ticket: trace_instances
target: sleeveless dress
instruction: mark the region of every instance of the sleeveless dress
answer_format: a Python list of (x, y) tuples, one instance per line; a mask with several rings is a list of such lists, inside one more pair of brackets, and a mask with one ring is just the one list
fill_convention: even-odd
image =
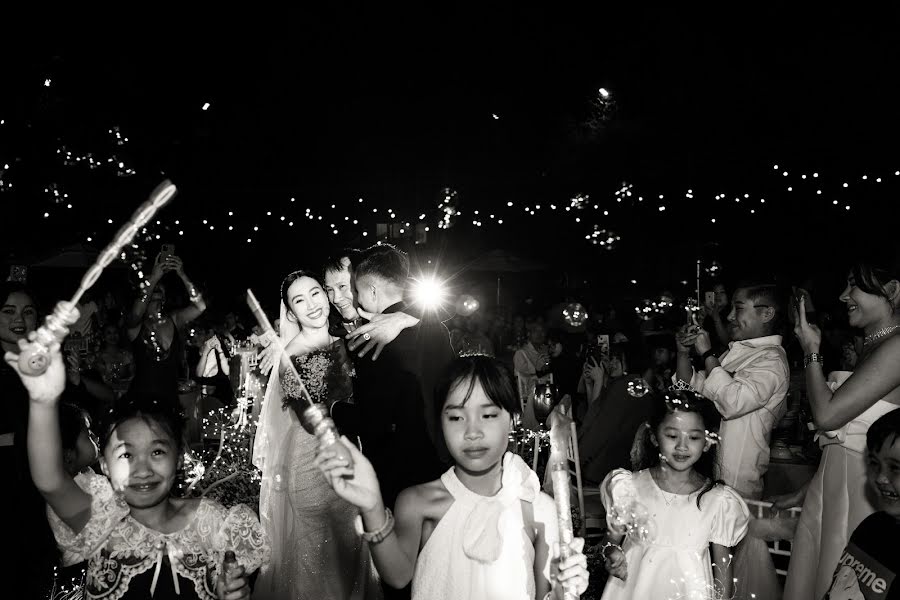
[[(292, 374), (280, 373), (280, 385), (270, 385), (264, 402), (284, 403), (284, 409), (272, 412), (286, 427), (277, 448), (271, 449), (272, 455), (262, 464), (263, 478), (260, 499), (260, 515), (263, 526), (271, 540), (272, 561), (262, 569), (254, 591), (254, 599), (327, 600), (381, 599), (381, 590), (368, 548), (356, 532), (354, 524), (358, 509), (338, 496), (314, 463), (318, 443), (316, 438), (304, 430), (291, 404), (305, 402), (300, 397), (300, 389)], [(312, 398), (330, 405), (342, 400), (346, 401), (352, 393), (351, 368), (343, 341), (338, 339), (331, 347), (291, 358)]]
[(131, 346), (134, 364), (134, 377), (130, 385), (131, 392), (152, 397), (159, 396), (167, 397), (175, 404), (178, 400), (178, 385), (184, 353), (183, 343), (179, 332), (172, 322), (174, 333), (169, 349), (163, 349), (152, 334), (152, 327), (145, 322)]
[(603, 503), (607, 510), (607, 519), (611, 529), (617, 526), (614, 514), (640, 515), (640, 524), (646, 531), (645, 539), (638, 539), (629, 533), (622, 544), (627, 560), (627, 581), (610, 576), (603, 593), (602, 600), (623, 600), (680, 598), (694, 600), (714, 599), (710, 549), (710, 542), (732, 548), (747, 534), (750, 510), (738, 493), (728, 486), (718, 485), (707, 491), (697, 505), (699, 491), (680, 495), (666, 493), (659, 488), (648, 469), (633, 473), (622, 468), (608, 474), (601, 487)]
[[(412, 587), (412, 600), (535, 600), (534, 562), (534, 546), (525, 529), (522, 502), (531, 503), (534, 510), (535, 523), (544, 523), (546, 540), (551, 546), (558, 541), (558, 527), (555, 506), (552, 499), (539, 491), (537, 475), (515, 454), (508, 452), (504, 455), (501, 492), (491, 497), (481, 496), (470, 490), (457, 478), (453, 466), (441, 476), (441, 481), (453, 497), (453, 503), (437, 525), (417, 558)], [(548, 565), (543, 572), (549, 575)]]
[[(823, 451), (818, 468), (809, 486), (793, 542), (792, 552), (784, 594), (784, 600), (820, 600), (828, 590), (841, 555), (852, 533), (861, 522), (876, 510), (866, 497), (866, 435), (870, 426), (880, 417), (900, 407), (884, 400), (879, 400), (860, 415), (838, 430), (816, 434)], [(851, 372), (832, 372), (827, 379), (833, 392), (850, 377)]]

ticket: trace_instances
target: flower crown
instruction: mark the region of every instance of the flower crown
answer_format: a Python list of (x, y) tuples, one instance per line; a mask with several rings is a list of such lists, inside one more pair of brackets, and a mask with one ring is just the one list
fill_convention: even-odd
[[(680, 410), (687, 411), (692, 410), (691, 399), (698, 400), (704, 399), (702, 395), (689, 384), (679, 379), (669, 389), (669, 393), (664, 394), (663, 398), (669, 411)], [(717, 444), (722, 440), (717, 432), (704, 429), (706, 441), (712, 445)]]

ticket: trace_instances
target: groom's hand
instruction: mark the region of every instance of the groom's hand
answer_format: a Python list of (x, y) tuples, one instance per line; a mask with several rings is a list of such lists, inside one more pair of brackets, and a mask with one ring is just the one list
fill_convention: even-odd
[(371, 360), (377, 360), (385, 346), (391, 342), (405, 329), (417, 325), (419, 320), (403, 312), (389, 313), (370, 313), (359, 307), (359, 315), (369, 321), (346, 336), (348, 343), (348, 348), (353, 351), (362, 346), (357, 355), (361, 358), (374, 349)]

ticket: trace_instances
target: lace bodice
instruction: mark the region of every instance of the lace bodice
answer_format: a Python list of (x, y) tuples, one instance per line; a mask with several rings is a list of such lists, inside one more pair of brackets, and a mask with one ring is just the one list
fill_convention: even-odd
[[(329, 406), (337, 401), (350, 399), (353, 395), (352, 382), (355, 372), (346, 350), (343, 340), (338, 340), (329, 347), (298, 356), (292, 356), (291, 360), (297, 370), (304, 385), (314, 401), (325, 403)], [(292, 373), (282, 367), (280, 379), (286, 402), (301, 398), (300, 387)]]
[[(77, 535), (48, 507), (48, 517), (66, 566), (87, 560), (86, 597), (117, 600), (125, 596), (134, 577), (154, 569), (153, 581), (163, 577), (173, 579), (176, 589), (186, 581), (191, 583), (198, 598), (214, 600), (216, 580), (225, 552), (233, 549), (239, 562), (249, 574), (269, 560), (270, 549), (266, 537), (254, 512), (242, 504), (228, 509), (213, 500), (202, 499), (191, 522), (180, 531), (164, 534), (146, 527), (130, 516), (130, 509), (120, 494), (115, 493), (106, 477), (92, 473), (78, 475), (74, 481), (92, 497), (90, 520)], [(137, 594), (147, 595), (145, 590), (133, 590)]]

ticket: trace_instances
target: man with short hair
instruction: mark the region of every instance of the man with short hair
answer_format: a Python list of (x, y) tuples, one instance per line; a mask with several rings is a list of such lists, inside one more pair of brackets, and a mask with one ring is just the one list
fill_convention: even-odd
[[(723, 355), (717, 356), (707, 332), (698, 326), (682, 329), (677, 336), (678, 353), (675, 380), (687, 383), (713, 402), (722, 416), (716, 476), (748, 499), (759, 500), (763, 494), (763, 477), (768, 469), (772, 431), (785, 413), (790, 371), (780, 332), (785, 319), (781, 292), (772, 284), (745, 284), (735, 291), (728, 316), (729, 348)], [(735, 547), (733, 568), (737, 583), (736, 598), (764, 598), (779, 595), (780, 585), (764, 539), (754, 536), (752, 531)], [(705, 369), (694, 373), (690, 355), (691, 346), (700, 357)]]
[[(377, 362), (357, 360), (357, 402), (362, 415), (363, 436), (363, 451), (370, 459), (378, 475), (386, 505), (392, 505), (398, 493), (407, 487), (436, 479), (446, 468), (449, 455), (440, 430), (438, 399), (434, 397), (434, 390), (443, 371), (454, 358), (448, 329), (438, 320), (424, 319), (414, 326), (403, 330), (383, 351)], [(391, 314), (401, 312), (408, 307), (404, 300), (409, 280), (409, 261), (406, 254), (387, 244), (372, 246), (360, 254), (353, 270), (356, 300), (366, 313)]]
[(358, 251), (346, 249), (337, 256), (326, 261), (323, 270), (323, 278), (324, 288), (331, 303), (337, 310), (338, 315), (340, 321), (339, 325), (345, 330), (344, 335), (355, 330), (363, 321), (356, 308), (353, 290), (352, 271), (352, 258)]
[[(764, 474), (767, 470), (772, 430), (788, 409), (785, 400), (789, 382), (789, 367), (780, 332), (784, 322), (784, 310), (780, 292), (773, 284), (743, 285), (734, 294), (728, 320), (731, 339), (728, 350), (720, 357), (713, 352), (709, 334), (698, 327), (685, 328), (677, 335), (678, 347), (677, 370), (673, 380), (687, 383), (715, 404), (723, 419), (720, 429), (719, 468), (718, 477), (749, 499), (762, 498)], [(691, 363), (691, 348), (700, 356), (704, 366), (703, 370), (695, 372)]]

